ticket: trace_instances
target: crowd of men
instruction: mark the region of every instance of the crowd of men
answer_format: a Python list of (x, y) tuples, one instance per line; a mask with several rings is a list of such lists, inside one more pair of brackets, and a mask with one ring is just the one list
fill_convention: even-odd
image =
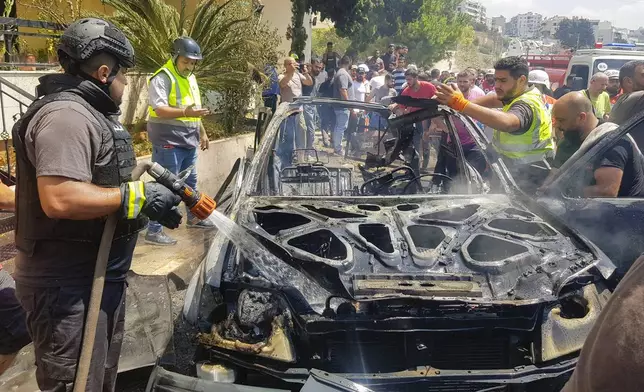
[[(530, 70), (526, 61), (515, 56), (500, 60), (493, 69), (483, 71), (467, 68), (457, 73), (435, 69), (422, 69), (408, 62), (408, 47), (390, 44), (384, 55), (377, 51), (363, 62), (355, 63), (349, 56), (339, 56), (330, 41), (322, 58), (315, 58), (307, 65), (290, 57), (284, 62), (285, 72), (280, 75), (275, 74), (276, 82), (265, 96), (266, 105), (275, 105), (277, 94), (282, 95), (282, 102), (290, 102), (302, 96), (328, 97), (340, 100), (381, 103), (386, 102), (394, 115), (410, 113), (414, 108), (389, 103), (385, 98), (401, 95), (416, 98), (434, 98), (468, 116), (484, 129), (524, 190), (534, 193), (550, 182), (560, 168), (579, 148), (590, 132), (597, 127), (610, 128), (622, 124), (640, 110), (643, 104), (644, 68), (641, 61), (628, 62), (622, 69), (595, 73), (586, 89), (574, 92), (572, 87), (573, 75), (553, 93), (548, 74), (542, 69)], [(299, 131), (297, 116), (291, 116), (283, 127), (277, 152), (281, 163), (291, 164), (294, 149), (312, 148), (315, 128), (319, 117), (324, 146), (332, 146), (335, 154), (342, 154), (342, 142), (349, 130), (357, 124), (356, 112), (344, 107), (328, 109), (305, 105), (306, 132)], [(636, 143), (633, 148), (613, 149), (606, 159), (594, 172), (595, 184), (584, 191), (589, 196), (621, 197), (644, 195), (644, 172)], [(424, 158), (428, 159), (429, 145), (422, 140), (429, 128), (429, 123), (418, 123), (413, 145)], [(549, 170), (551, 174), (545, 179), (543, 173)]]
[[(407, 60), (409, 51), (407, 46), (390, 44), (384, 54), (377, 50), (362, 62), (355, 62), (350, 56), (342, 56), (335, 51), (333, 43), (329, 42), (325, 51), (321, 58), (314, 58), (309, 62), (299, 61), (298, 56), (292, 55), (283, 61), (284, 72), (279, 75), (274, 66), (267, 66), (265, 72), (272, 81), (263, 93), (264, 105), (276, 111), (279, 96), (282, 102), (291, 102), (298, 98), (307, 96), (332, 98), (341, 100), (380, 103), (387, 102), (385, 98), (401, 95), (417, 98), (433, 98), (436, 93), (436, 86), (441, 83), (457, 83), (462, 92), (470, 99), (478, 98), (494, 90), (494, 70), (480, 71), (469, 68), (458, 74), (452, 72), (435, 69), (421, 69)], [(276, 151), (281, 163), (289, 164), (292, 158), (294, 149), (312, 148), (316, 123), (320, 125), (324, 146), (333, 148), (335, 154), (342, 155), (342, 141), (348, 130), (355, 126), (359, 120), (357, 113), (346, 108), (329, 108), (311, 105), (304, 105), (302, 112), (306, 126), (300, 128), (297, 116), (290, 116), (284, 125)], [(392, 104), (390, 109), (397, 114), (406, 113), (414, 109)], [(417, 147), (424, 149), (423, 156), (428, 160), (429, 147), (426, 142), (422, 148), (419, 135), (415, 140)]]

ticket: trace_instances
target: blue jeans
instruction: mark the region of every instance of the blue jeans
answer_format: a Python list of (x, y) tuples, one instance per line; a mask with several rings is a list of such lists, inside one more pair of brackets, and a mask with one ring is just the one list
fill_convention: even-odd
[(295, 114), (288, 117), (281, 125), (277, 148), (277, 155), (280, 161), (280, 167), (282, 169), (291, 165), (293, 156), (296, 130), (298, 123), (298, 115)]
[[(154, 145), (152, 153), (152, 161), (159, 164), (175, 174), (178, 174), (191, 166), (195, 166), (186, 180), (186, 184), (196, 190), (197, 180), (196, 166), (197, 158), (197, 148), (187, 148), (175, 147), (169, 148), (162, 146)], [(158, 222), (150, 221), (148, 229), (148, 233), (158, 233), (162, 230), (162, 226)], [(195, 218), (186, 207), (186, 213), (189, 221)]]
[(345, 132), (348, 127), (349, 121), (349, 109), (334, 109), (336, 121), (332, 136), (332, 141), (335, 154), (336, 153), (340, 154), (342, 149), (341, 145), (343, 138)]
[(303, 115), (305, 120), (306, 126), (306, 141), (305, 148), (312, 149), (314, 140), (317, 114), (317, 109), (315, 105), (305, 105), (303, 109)]

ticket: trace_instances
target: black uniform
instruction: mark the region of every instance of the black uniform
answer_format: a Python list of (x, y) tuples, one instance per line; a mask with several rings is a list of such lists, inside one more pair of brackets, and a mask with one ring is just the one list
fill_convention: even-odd
[[(41, 390), (48, 391), (64, 386), (63, 390), (71, 388), (80, 347), (84, 317), (89, 299), (94, 266), (105, 221), (104, 218), (82, 221), (49, 218), (42, 210), (37, 185), (37, 176), (43, 173), (42, 168), (30, 159), (26, 143), (31, 139), (27, 132), (29, 123), (39, 111), (57, 107), (57, 118), (64, 118), (67, 110), (77, 113), (83, 108), (87, 118), (86, 124), (75, 124), (79, 132), (93, 132), (92, 139), (101, 141), (96, 151), (92, 153), (92, 183), (105, 187), (116, 187), (131, 180), (131, 174), (136, 162), (130, 135), (117, 120), (118, 107), (105, 91), (92, 82), (68, 74), (43, 76), (39, 90), (45, 96), (34, 102), (14, 127), (13, 134), (17, 158), (17, 208), (16, 245), (19, 251), (16, 261), (16, 290), (18, 298), (27, 313), (27, 324), (35, 346), (38, 369), (37, 377)], [(148, 219), (141, 215), (137, 220), (122, 220), (118, 223), (109, 259), (105, 287), (88, 386), (89, 390), (113, 390), (116, 374), (124, 323), (125, 275), (129, 269), (137, 237), (137, 232), (145, 227)], [(32, 134), (39, 127), (55, 126), (42, 117), (32, 127)], [(62, 103), (70, 107), (58, 107)]]

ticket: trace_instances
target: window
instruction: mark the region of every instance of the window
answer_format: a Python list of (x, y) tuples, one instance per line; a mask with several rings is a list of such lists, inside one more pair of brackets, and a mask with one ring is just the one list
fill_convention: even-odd
[(586, 65), (573, 65), (571, 69), (570, 75), (576, 77), (580, 77), (581, 79), (582, 77), (584, 89), (588, 84), (589, 80), (589, 67)]

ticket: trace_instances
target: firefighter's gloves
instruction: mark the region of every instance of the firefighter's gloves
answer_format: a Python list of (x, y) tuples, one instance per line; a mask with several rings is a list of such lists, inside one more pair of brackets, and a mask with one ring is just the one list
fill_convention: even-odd
[(182, 216), (177, 206), (181, 202), (181, 198), (159, 183), (154, 182), (132, 181), (121, 185), (121, 205), (124, 219), (135, 219), (141, 213), (164, 226), (173, 229), (177, 228), (181, 222)]
[(444, 84), (440, 84), (437, 88), (437, 92), (436, 97), (440, 103), (446, 105), (455, 110), (460, 112), (464, 110), (468, 106), (470, 102), (465, 98), (461, 92), (449, 86)]

